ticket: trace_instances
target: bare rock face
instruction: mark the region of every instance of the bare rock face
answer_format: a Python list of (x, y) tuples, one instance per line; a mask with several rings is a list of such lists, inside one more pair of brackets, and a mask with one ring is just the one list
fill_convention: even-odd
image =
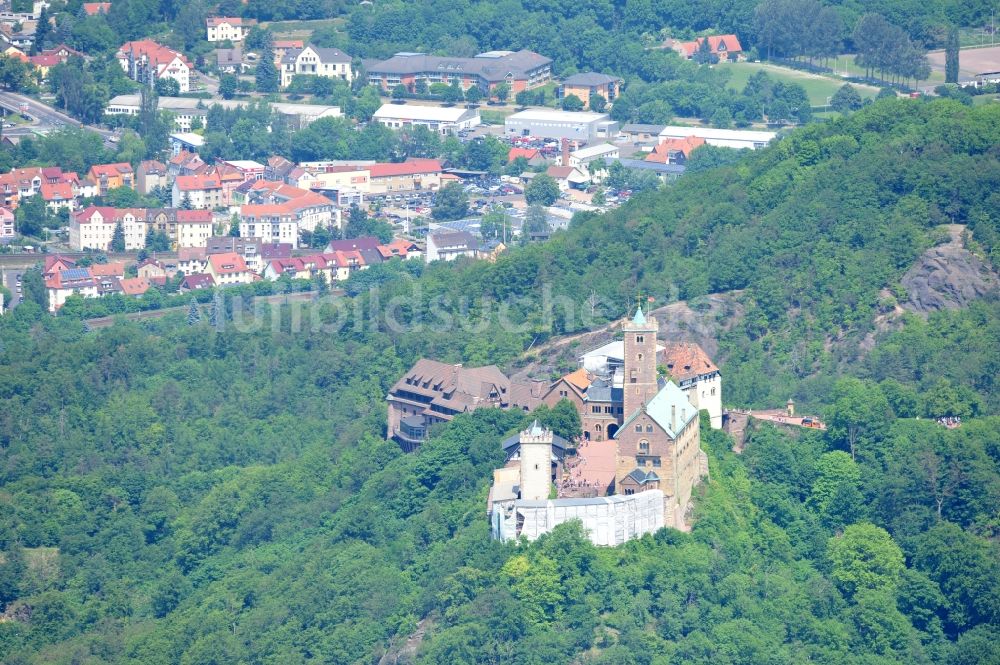
[(952, 238), (948, 243), (931, 248), (925, 252), (902, 278), (901, 283), (910, 297), (901, 305), (907, 310), (920, 313), (964, 307), (973, 301), (1000, 288), (1000, 280), (993, 268), (964, 247), (961, 238), (963, 226), (953, 224), (950, 230)]

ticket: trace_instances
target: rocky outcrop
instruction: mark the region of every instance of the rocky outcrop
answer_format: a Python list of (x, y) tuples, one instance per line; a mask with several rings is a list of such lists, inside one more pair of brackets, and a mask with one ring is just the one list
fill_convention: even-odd
[(908, 293), (908, 300), (901, 305), (909, 311), (923, 313), (944, 309), (960, 308), (991, 292), (996, 292), (1000, 283), (996, 272), (988, 264), (964, 247), (962, 239), (963, 225), (949, 225), (950, 240), (946, 243), (928, 249), (907, 272), (900, 282)]

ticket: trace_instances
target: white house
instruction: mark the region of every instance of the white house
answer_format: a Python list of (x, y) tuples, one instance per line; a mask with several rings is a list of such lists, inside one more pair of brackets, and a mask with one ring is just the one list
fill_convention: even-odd
[(443, 135), (452, 134), (478, 126), (481, 122), (480, 115), (478, 108), (470, 109), (459, 107), (426, 106), (413, 104), (385, 104), (373, 115), (373, 119), (393, 129), (401, 129), (417, 126), (424, 126), (433, 131)]
[(218, 42), (225, 41), (238, 42), (243, 40), (246, 36), (249, 26), (245, 25), (243, 19), (238, 17), (210, 17), (206, 19), (207, 35), (207, 41), (212, 42)]
[(569, 166), (581, 168), (585, 169), (592, 162), (604, 159), (616, 159), (620, 157), (620, 151), (617, 146), (607, 143), (597, 144), (599, 145), (590, 146), (570, 152), (569, 159)]
[(353, 77), (352, 64), (352, 57), (335, 48), (322, 48), (307, 44), (303, 49), (289, 49), (282, 58), (280, 63), (282, 87), (288, 87), (295, 75), (310, 75), (331, 78), (339, 78), (350, 83)]
[(158, 79), (174, 79), (178, 84), (180, 93), (190, 92), (190, 76), (194, 66), (183, 54), (148, 39), (136, 41), (126, 42), (117, 52), (116, 57), (129, 78), (153, 88)]
[(449, 231), (435, 232), (427, 236), (425, 262), (429, 263), (438, 260), (451, 261), (463, 256), (477, 259), (479, 252), (478, 240), (468, 232), (462, 231)]

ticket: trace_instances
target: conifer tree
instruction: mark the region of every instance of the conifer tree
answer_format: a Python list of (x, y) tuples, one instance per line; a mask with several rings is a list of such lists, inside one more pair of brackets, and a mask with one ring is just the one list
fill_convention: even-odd
[(116, 225), (110, 245), (110, 251), (115, 252), (124, 252), (126, 248), (124, 232), (123, 226), (120, 220)]
[(194, 297), (192, 297), (190, 303), (188, 315), (187, 319), (188, 325), (192, 326), (197, 324), (201, 318), (200, 313), (198, 309), (197, 302)]

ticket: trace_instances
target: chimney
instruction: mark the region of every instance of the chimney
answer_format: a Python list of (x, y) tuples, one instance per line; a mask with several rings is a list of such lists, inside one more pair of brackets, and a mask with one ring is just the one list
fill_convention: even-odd
[(570, 166), (569, 159), (570, 150), (569, 147), (569, 139), (563, 137), (562, 142), (562, 161), (561, 166)]
[(671, 405), (671, 426), (672, 430), (676, 433), (677, 429), (676, 405)]

